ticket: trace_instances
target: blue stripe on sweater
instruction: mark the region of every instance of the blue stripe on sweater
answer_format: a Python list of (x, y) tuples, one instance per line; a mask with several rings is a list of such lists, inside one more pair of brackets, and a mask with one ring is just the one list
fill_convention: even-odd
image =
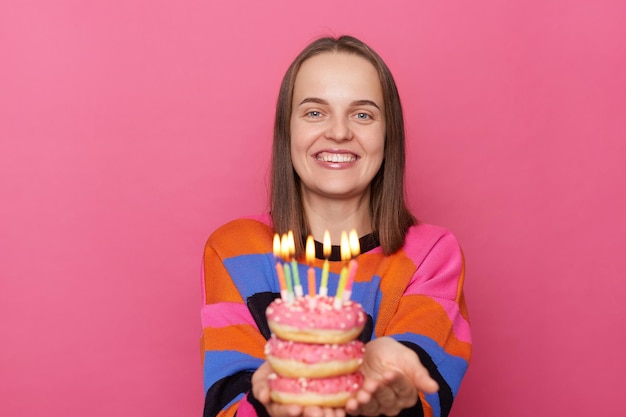
[(203, 376), (205, 396), (209, 388), (216, 382), (223, 378), (234, 374), (241, 371), (255, 371), (263, 362), (263, 360), (238, 351), (220, 351), (210, 350), (205, 352), (204, 372)]
[(441, 415), (441, 410), (440, 401), (438, 393), (435, 393), (431, 394), (426, 394), (425, 397), (426, 400), (431, 407), (433, 414), (434, 417), (440, 417)]
[(272, 254), (250, 254), (229, 258), (224, 260), (224, 264), (234, 283), (244, 300), (256, 293), (271, 291), (272, 292), (280, 292), (278, 280), (275, 269), (275, 262)]

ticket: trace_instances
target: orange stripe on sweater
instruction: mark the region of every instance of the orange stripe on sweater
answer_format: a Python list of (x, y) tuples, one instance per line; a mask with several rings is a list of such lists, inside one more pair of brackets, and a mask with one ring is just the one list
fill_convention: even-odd
[(226, 409), (221, 411), (217, 414), (217, 417), (231, 417), (235, 416), (239, 406), (239, 402), (236, 402)]
[(203, 351), (210, 350), (238, 350), (257, 358), (265, 359), (264, 346), (266, 341), (255, 326), (244, 324), (239, 325), (234, 325), (217, 329), (211, 328), (207, 328), (203, 329)]
[(236, 302), (243, 303), (243, 300), (238, 290), (234, 284), (223, 263), (212, 247), (207, 245), (205, 249), (204, 258), (204, 272), (205, 304), (211, 304), (221, 302)]
[(457, 339), (452, 328), (453, 324), (442, 306), (430, 297), (422, 295), (405, 295), (389, 327), (385, 330), (385, 334), (395, 334), (409, 332), (420, 334), (428, 337), (432, 339), (445, 349), (447, 353), (469, 360), (471, 353), (471, 344)]
[[(220, 254), (218, 254), (221, 259), (225, 259), (243, 254), (254, 254), (271, 253), (273, 249), (273, 229), (264, 223), (251, 219), (237, 219), (224, 225), (214, 232), (208, 240), (206, 244), (210, 246), (214, 240), (219, 241)], [(243, 239), (237, 238), (244, 236), (254, 236), (254, 239)]]
[(457, 294), (459, 294), (457, 301), (460, 307), (460, 312), (463, 318), (469, 323), (469, 316), (465, 299), (464, 293), (462, 289), (464, 285), (465, 277), (465, 259), (464, 254), (461, 250), (461, 255), (463, 260), (462, 265), (462, 269), (460, 275), (458, 286)]
[(382, 299), (375, 330), (377, 335), (384, 333), (389, 334), (388, 325), (399, 315), (396, 310), (399, 303), (401, 302), (405, 288), (407, 287), (412, 276), (417, 269), (412, 260), (407, 257), (402, 250), (394, 254), (383, 259), (379, 264), (375, 272), (378, 276), (382, 277), (381, 286), (381, 290), (384, 295)]
[(418, 394), (419, 397), (422, 405), (424, 417), (433, 417), (433, 412), (432, 408), (426, 399), (424, 394), (420, 391)]

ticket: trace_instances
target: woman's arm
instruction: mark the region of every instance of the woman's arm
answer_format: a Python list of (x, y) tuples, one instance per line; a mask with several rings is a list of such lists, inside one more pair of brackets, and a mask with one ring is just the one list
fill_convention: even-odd
[(232, 279), (222, 260), (209, 241), (205, 249), (203, 264), (203, 294), (204, 302), (201, 313), (203, 331), (201, 340), (205, 402), (204, 416), (232, 416), (236, 412), (240, 402), (250, 390), (252, 373), (263, 363), (263, 348), (265, 341), (241, 294)]
[(201, 343), (205, 400), (204, 416), (233, 416), (237, 412), (238, 416), (267, 415), (263, 406), (250, 395), (252, 374), (264, 361), (263, 349), (269, 332), (265, 318), (265, 308), (277, 295), (270, 284), (274, 280), (271, 262), (267, 255), (271, 250), (271, 229), (265, 224), (251, 219), (240, 219), (222, 226), (208, 239), (204, 252), (202, 282), (203, 295)]
[[(417, 415), (447, 416), (467, 368), (471, 353), (471, 340), (463, 291), (464, 269), (463, 255), (456, 240), (452, 234), (433, 228), (428, 235), (408, 235), (405, 253), (417, 267), (397, 305), (397, 309), (381, 336), (367, 345), (367, 354), (363, 369), (368, 378), (357, 398), (347, 405), (348, 414), (378, 415), (382, 413), (395, 414), (400, 404), (407, 413), (412, 397), (415, 402), (410, 414)], [(425, 368), (430, 377), (423, 378)], [(433, 393), (432, 387), (439, 388)]]

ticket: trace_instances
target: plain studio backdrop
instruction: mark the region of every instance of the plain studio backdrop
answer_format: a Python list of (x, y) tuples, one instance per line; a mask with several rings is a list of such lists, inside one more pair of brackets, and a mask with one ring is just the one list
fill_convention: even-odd
[(42, 1), (2, 0), (0, 10), (0, 413), (3, 417), (84, 416), (200, 416), (203, 402), (200, 356), (200, 260), (206, 238), (219, 225), (232, 218), (265, 212), (273, 113), (280, 80), (292, 58), (310, 41), (324, 34), (353, 34), (373, 46), (390, 65), (399, 86), (407, 120), (409, 200), (420, 220), (452, 229), (462, 244), (467, 260), (466, 290), (474, 336), (474, 356), (451, 416), (621, 416), (626, 368), (626, 246), (626, 3), (620, 0), (446, 1), (151, 1)]

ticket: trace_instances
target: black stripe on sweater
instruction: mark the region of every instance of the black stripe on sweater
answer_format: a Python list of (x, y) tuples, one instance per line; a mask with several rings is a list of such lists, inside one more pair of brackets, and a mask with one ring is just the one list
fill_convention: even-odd
[(248, 401), (253, 407), (258, 417), (270, 417), (264, 405), (257, 400), (254, 396), (251, 390), (247, 395), (247, 399)]
[(263, 337), (267, 340), (271, 335), (266, 316), (266, 309), (273, 300), (280, 297), (280, 293), (266, 292), (258, 292), (247, 298), (247, 306)]
[(220, 379), (210, 387), (206, 394), (205, 399), (204, 410), (203, 417), (214, 417), (229, 403), (239, 394), (247, 392), (251, 390), (251, 379), (253, 371), (243, 371), (233, 375)]

